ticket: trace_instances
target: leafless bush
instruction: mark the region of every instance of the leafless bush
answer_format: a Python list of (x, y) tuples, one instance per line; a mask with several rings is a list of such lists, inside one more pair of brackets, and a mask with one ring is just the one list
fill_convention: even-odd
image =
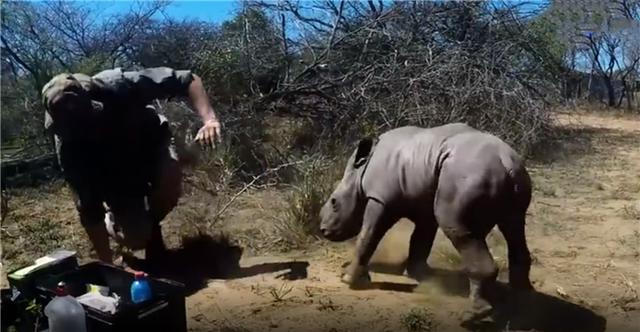
[[(347, 140), (368, 131), (373, 133), (403, 125), (433, 126), (455, 121), (463, 121), (498, 135), (526, 153), (528, 149), (547, 138), (550, 122), (549, 105), (557, 91), (545, 68), (549, 64), (541, 63), (542, 45), (533, 44), (527, 33), (525, 20), (515, 14), (516, 8), (495, 9), (485, 2), (448, 2), (442, 3), (413, 1), (397, 2), (386, 6), (381, 2), (316, 1), (309, 3), (282, 1), (277, 3), (256, 2), (252, 5), (271, 11), (274, 17), (281, 17), (282, 25), (291, 24), (304, 31), (301, 38), (282, 37), (283, 50), (295, 50), (302, 54), (301, 66), (289, 68), (291, 72), (278, 90), (264, 97), (262, 101), (273, 104), (273, 108), (281, 112), (311, 118), (326, 125), (326, 132)], [(321, 20), (316, 19), (321, 11), (326, 16)]]

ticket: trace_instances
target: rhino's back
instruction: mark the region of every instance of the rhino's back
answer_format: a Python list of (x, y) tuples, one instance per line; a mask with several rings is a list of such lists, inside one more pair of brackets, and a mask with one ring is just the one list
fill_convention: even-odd
[(363, 185), (368, 196), (376, 198), (384, 202), (399, 200), (427, 199), (435, 190), (437, 178), (437, 168), (444, 144), (449, 139), (461, 133), (477, 132), (477, 130), (463, 123), (452, 123), (441, 126), (429, 128), (424, 128), (413, 126), (404, 126), (387, 131), (380, 136), (363, 179)]
[(430, 128), (410, 126), (393, 129), (381, 135), (363, 180), (364, 189), (370, 197), (374, 197), (388, 203), (400, 201), (405, 202), (419, 201), (424, 202), (432, 201), (436, 191), (442, 167), (453, 167), (457, 172), (482, 176), (492, 175), (502, 179), (509, 167), (517, 170), (522, 168), (522, 160), (510, 146), (495, 136), (476, 129), (463, 123), (453, 123)]
[[(487, 164), (491, 161), (497, 161), (504, 165), (515, 168), (522, 167), (523, 160), (512, 147), (502, 140), (494, 135), (474, 128), (464, 123), (452, 123), (436, 127), (426, 128), (411, 126), (399, 127), (380, 135), (374, 156), (377, 162), (381, 162), (387, 167), (394, 169), (400, 169), (403, 165), (414, 167), (410, 171), (422, 172), (426, 170), (436, 172), (442, 165), (445, 159), (454, 157), (459, 162), (467, 161), (474, 164)], [(408, 175), (417, 175), (408, 173)]]
[(426, 128), (414, 126), (405, 126), (392, 129), (384, 133), (379, 136), (379, 144), (387, 144), (394, 145), (401, 142), (406, 143), (418, 140), (418, 141), (431, 140), (442, 140), (455, 135), (466, 132), (479, 132), (476, 129), (464, 123), (457, 122), (429, 128)]
[[(473, 223), (473, 220), (504, 220), (510, 218), (515, 213), (522, 213), (527, 210), (531, 197), (531, 180), (527, 172), (523, 158), (505, 142), (496, 136), (483, 132), (477, 133), (463, 133), (453, 136), (445, 142), (446, 155), (443, 159), (438, 180), (438, 198), (445, 202), (461, 201), (472, 202), (464, 206), (469, 214), (476, 217), (465, 221)], [(450, 207), (463, 208), (459, 205), (449, 205)]]
[[(486, 132), (477, 131), (475, 132), (463, 132), (448, 138), (444, 144), (448, 159), (452, 159), (452, 166), (459, 165), (459, 167), (471, 167), (476, 170), (475, 173), (487, 172), (491, 171), (498, 172), (506, 168), (508, 171), (513, 170), (517, 170), (524, 167), (524, 162), (520, 155), (508, 144), (499, 138)], [(490, 168), (499, 168), (494, 171)]]

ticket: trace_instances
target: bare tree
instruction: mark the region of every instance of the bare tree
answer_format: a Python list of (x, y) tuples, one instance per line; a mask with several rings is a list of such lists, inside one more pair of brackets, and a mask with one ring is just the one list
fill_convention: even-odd
[(589, 1), (585, 2), (567, 1), (554, 1), (551, 10), (556, 20), (557, 32), (561, 37), (566, 45), (566, 49), (574, 64), (581, 63), (581, 67), (592, 72), (589, 84), (601, 82), (604, 87), (606, 99), (609, 106), (620, 106), (624, 97), (631, 98), (632, 94), (628, 93), (627, 81), (631, 74), (636, 71), (639, 59), (635, 56), (640, 34), (640, 1), (634, 0), (614, 0), (612, 1)]
[(166, 3), (160, 1), (140, 3), (132, 7), (128, 14), (120, 16), (115, 15), (104, 20), (97, 20), (98, 11), (85, 5), (81, 5), (64, 1), (55, 1), (38, 4), (26, 2), (8, 2), (2, 6), (2, 51), (6, 56), (13, 71), (17, 73), (28, 73), (37, 91), (57, 70), (72, 70), (88, 59), (96, 62), (92, 69), (99, 69), (107, 66), (112, 67), (119, 63), (125, 62), (126, 53), (131, 47), (130, 43), (137, 36), (142, 33), (151, 22), (151, 16), (165, 7)]

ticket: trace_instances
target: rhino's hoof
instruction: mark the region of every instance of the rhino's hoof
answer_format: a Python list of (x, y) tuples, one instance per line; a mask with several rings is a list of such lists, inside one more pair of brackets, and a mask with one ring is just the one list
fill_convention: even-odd
[(368, 272), (363, 272), (365, 273), (360, 273), (355, 275), (347, 273), (343, 274), (340, 281), (346, 284), (352, 289), (359, 289), (366, 288), (371, 282), (370, 276)]
[(526, 280), (522, 281), (518, 280), (514, 280), (513, 282), (510, 282), (510, 287), (516, 291), (521, 292), (527, 292), (534, 291), (535, 289), (530, 281)]
[(427, 264), (425, 263), (408, 263), (406, 270), (407, 276), (417, 281), (421, 281), (427, 278), (429, 268)]
[(494, 313), (494, 308), (487, 302), (483, 300), (479, 300), (474, 302), (472, 308), (465, 310), (462, 314), (462, 321), (465, 323), (470, 323), (479, 321), (484, 319), (490, 316)]

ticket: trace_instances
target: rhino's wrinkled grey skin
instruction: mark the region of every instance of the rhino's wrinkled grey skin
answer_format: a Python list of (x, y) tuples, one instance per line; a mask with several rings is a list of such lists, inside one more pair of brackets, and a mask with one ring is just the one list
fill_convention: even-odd
[(465, 269), (470, 279), (472, 301), (476, 310), (487, 309), (492, 286), (497, 276), (497, 269), (485, 241), (487, 235), (496, 224), (507, 241), (509, 258), (510, 284), (515, 288), (532, 289), (529, 277), (531, 260), (525, 237), (525, 214), (531, 199), (531, 182), (521, 157), (506, 143), (494, 136), (461, 123), (454, 123), (429, 129), (410, 126), (390, 130), (377, 138), (361, 140), (348, 162), (342, 180), (321, 210), (321, 232), (331, 241), (343, 241), (358, 235), (355, 256), (341, 279), (353, 287), (369, 280), (367, 265), (381, 238), (401, 218), (407, 218), (414, 222), (415, 228), (411, 238), (406, 270), (411, 277), (420, 278), (427, 268), (427, 260), (439, 226), (461, 255)]

